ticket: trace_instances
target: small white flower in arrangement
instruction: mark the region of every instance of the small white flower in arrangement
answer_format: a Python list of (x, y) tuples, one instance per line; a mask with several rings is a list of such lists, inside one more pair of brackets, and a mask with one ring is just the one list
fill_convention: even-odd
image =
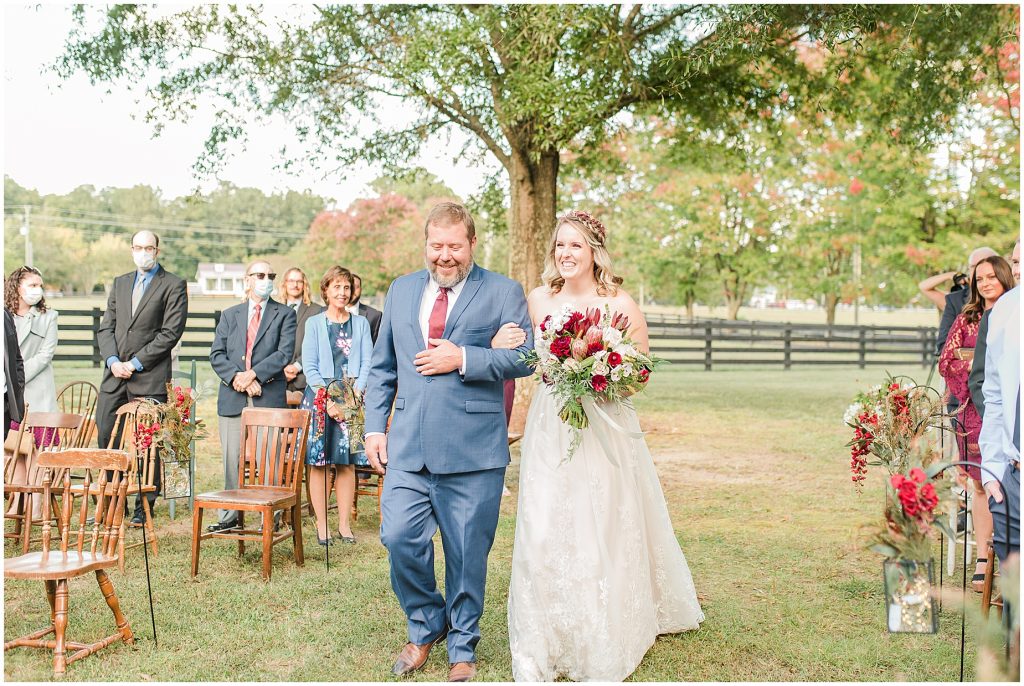
[(622, 332), (610, 326), (606, 326), (603, 331), (603, 340), (606, 345), (613, 349), (621, 343), (622, 339)]
[(628, 378), (633, 376), (634, 370), (633, 365), (625, 361), (620, 367), (623, 378)]
[(594, 359), (600, 361), (604, 360), (608, 354), (608, 350), (602, 350), (593, 354)]
[(606, 375), (610, 372), (608, 365), (602, 361), (598, 360), (593, 364), (592, 369), (592, 373), (596, 375)]
[(613, 382), (619, 382), (622, 378), (622, 367), (620, 366), (612, 369), (610, 373), (610, 377)]
[(562, 364), (565, 370), (572, 372), (580, 371), (580, 365), (575, 359), (571, 358), (566, 358)]

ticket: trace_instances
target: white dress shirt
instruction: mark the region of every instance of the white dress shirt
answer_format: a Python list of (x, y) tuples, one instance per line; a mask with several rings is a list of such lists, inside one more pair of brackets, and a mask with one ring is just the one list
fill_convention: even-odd
[[(419, 321), (424, 343), (429, 347), (429, 318), (440, 291), (440, 287), (431, 275), (423, 292), (419, 313)], [(467, 277), (449, 289), (445, 319), (446, 323), (451, 312), (468, 279), (469, 273)], [(462, 346), (462, 362), (459, 369), (461, 375), (465, 374), (466, 355), (465, 348)]]
[(989, 326), (986, 340), (985, 375), (982, 389), (985, 407), (979, 445), (982, 456), (982, 466), (996, 475), (982, 470), (982, 483), (987, 484), (997, 478), (1001, 480), (1009, 461), (1020, 461), (1019, 449), (1014, 446), (1013, 439), (1018, 393), (1020, 389), (1020, 285), (999, 298), (989, 314)]

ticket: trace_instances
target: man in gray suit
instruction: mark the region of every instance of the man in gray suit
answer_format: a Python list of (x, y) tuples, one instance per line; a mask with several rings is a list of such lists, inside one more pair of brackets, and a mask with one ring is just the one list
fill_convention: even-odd
[(382, 312), (373, 307), (365, 304), (360, 301), (362, 289), (362, 279), (357, 275), (353, 273), (351, 304), (346, 308), (349, 312), (363, 316), (368, 320), (370, 326), (372, 343), (376, 343), (382, 316)]
[[(246, 406), (277, 408), (286, 408), (286, 384), (284, 369), (292, 358), (296, 331), (296, 315), (292, 309), (270, 298), (276, 276), (267, 262), (257, 261), (249, 265), (244, 278), (246, 301), (225, 310), (218, 324), (210, 355), (211, 366), (222, 382), (218, 395), (218, 418), (226, 489), (238, 488), (238, 466), (241, 436), (241, 413)], [(208, 531), (214, 532), (236, 527), (238, 511), (222, 509), (218, 523), (208, 526)]]
[[(187, 288), (185, 280), (165, 270), (159, 263), (159, 237), (148, 231), (140, 231), (132, 237), (132, 254), (137, 270), (115, 278), (102, 321), (96, 332), (96, 339), (105, 365), (99, 393), (96, 415), (100, 447), (107, 447), (113, 430), (117, 408), (131, 400), (146, 397), (162, 402), (167, 400), (166, 385), (171, 379), (171, 354), (185, 330), (188, 309)], [(142, 525), (144, 518), (141, 495), (136, 500), (132, 523)], [(160, 468), (157, 464), (155, 482), (157, 491), (146, 495), (151, 511), (160, 488)]]
[[(402, 676), (423, 666), (433, 645), (447, 636), (450, 681), (469, 681), (475, 674), (488, 555), (496, 530), (505, 469), (509, 459), (503, 397), (503, 380), (530, 375), (531, 370), (517, 358), (532, 346), (532, 329), (521, 284), (474, 265), (475, 229), (470, 213), (456, 203), (441, 203), (430, 212), (426, 223), (425, 270), (400, 277), (389, 287), (367, 388), (365, 414), (366, 454), (371, 466), (381, 474), (388, 468), (381, 505), (381, 540), (389, 551), (392, 586), (407, 617), (408, 638), (391, 671)], [(521, 348), (494, 350), (489, 346), (493, 336), (505, 322), (515, 322), (529, 335)], [(433, 534), (440, 528), (445, 554), (447, 601), (438, 591), (434, 571)], [(394, 412), (389, 433), (385, 432), (393, 404)]]
[(296, 340), (291, 363), (284, 368), (288, 391), (303, 391), (306, 387), (306, 380), (301, 361), (301, 352), (306, 320), (323, 310), (323, 306), (312, 302), (308, 280), (303, 270), (297, 267), (293, 267), (284, 273), (285, 304), (296, 312)]

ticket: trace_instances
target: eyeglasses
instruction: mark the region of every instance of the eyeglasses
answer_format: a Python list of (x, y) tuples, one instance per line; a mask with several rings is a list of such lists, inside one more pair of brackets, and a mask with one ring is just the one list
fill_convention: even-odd
[(154, 246), (132, 246), (132, 252), (145, 252), (149, 254), (155, 253), (159, 249)]
[(272, 281), (276, 279), (277, 274), (275, 273), (254, 272), (247, 275), (255, 278), (259, 280), (268, 279)]
[(303, 279), (287, 279), (284, 283), (291, 284), (304, 285), (304, 282), (305, 283)]

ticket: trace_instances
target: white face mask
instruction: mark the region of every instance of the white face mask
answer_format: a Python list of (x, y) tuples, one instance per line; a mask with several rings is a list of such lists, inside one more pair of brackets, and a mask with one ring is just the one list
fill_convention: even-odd
[(150, 271), (156, 264), (156, 260), (155, 255), (144, 251), (133, 251), (133, 260), (138, 268), (144, 271)]
[(259, 280), (255, 279), (253, 280), (252, 293), (254, 294), (259, 298), (264, 300), (269, 298), (274, 289), (274, 282), (268, 279)]
[(34, 306), (43, 298), (43, 291), (42, 287), (28, 287), (26, 286), (21, 288), (21, 298), (30, 306)]

